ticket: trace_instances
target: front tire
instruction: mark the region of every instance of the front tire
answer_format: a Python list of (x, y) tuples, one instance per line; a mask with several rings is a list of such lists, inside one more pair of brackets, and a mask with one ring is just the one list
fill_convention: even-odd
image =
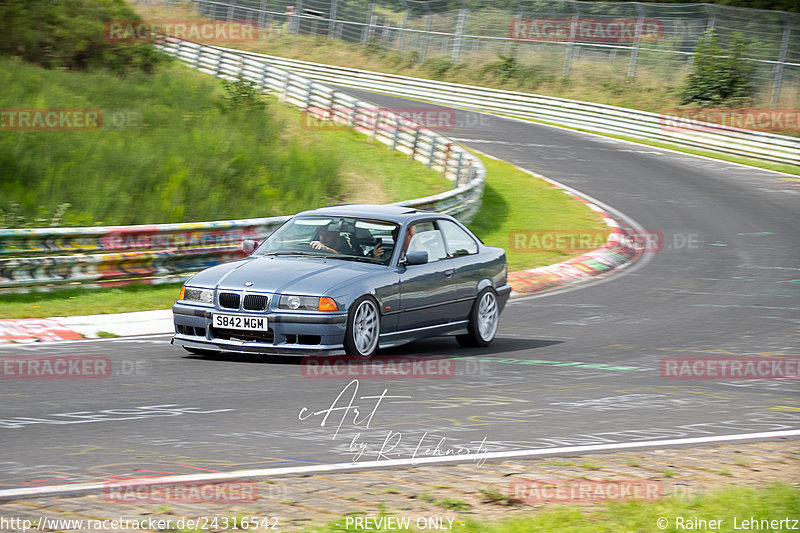
[(470, 315), (467, 334), (455, 336), (457, 341), (462, 347), (486, 347), (492, 342), (496, 334), (499, 322), (499, 307), (496, 292), (491, 287), (487, 287), (480, 292), (473, 305)]
[(374, 299), (369, 296), (363, 296), (354, 302), (349, 312), (344, 342), (345, 352), (349, 355), (364, 358), (370, 358), (377, 350), (380, 331), (380, 317), (377, 304)]

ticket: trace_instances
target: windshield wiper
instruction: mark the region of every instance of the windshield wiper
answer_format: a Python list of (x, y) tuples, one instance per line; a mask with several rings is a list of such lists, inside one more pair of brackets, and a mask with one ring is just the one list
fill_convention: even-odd
[(344, 255), (339, 256), (333, 256), (339, 259), (353, 261), (370, 263), (371, 264), (383, 264), (382, 262), (366, 257), (352, 256)]
[(320, 257), (326, 257), (318, 254), (314, 254), (306, 252), (299, 251), (287, 252), (270, 252), (262, 254), (265, 256), (299, 256)]

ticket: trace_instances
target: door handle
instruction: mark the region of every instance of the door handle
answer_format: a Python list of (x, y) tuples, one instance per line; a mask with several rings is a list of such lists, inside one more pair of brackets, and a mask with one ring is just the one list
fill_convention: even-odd
[(444, 273), (445, 277), (449, 278), (453, 277), (454, 273), (454, 269), (447, 269), (449, 270), (445, 270)]

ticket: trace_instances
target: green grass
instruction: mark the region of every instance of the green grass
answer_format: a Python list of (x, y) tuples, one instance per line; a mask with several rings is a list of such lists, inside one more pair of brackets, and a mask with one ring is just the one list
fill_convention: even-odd
[[(784, 484), (777, 484), (758, 489), (732, 486), (690, 499), (672, 496), (653, 502), (624, 501), (601, 504), (594, 507), (553, 506), (493, 522), (485, 521), (475, 517), (462, 517), (454, 525), (458, 524), (456, 531), (467, 533), (517, 533), (531, 531), (546, 533), (601, 533), (699, 530), (704, 532), (708, 529), (686, 527), (686, 520), (722, 520), (720, 531), (734, 531), (734, 517), (741, 531), (742, 520), (774, 520), (797, 518), (800, 513), (800, 489)], [(325, 533), (346, 531), (344, 518), (322, 527), (307, 528), (305, 532)], [(659, 518), (667, 518), (667, 527), (661, 530), (656, 525)], [(684, 518), (683, 529), (676, 528), (676, 516)], [(382, 529), (367, 529), (362, 531), (389, 531)], [(398, 531), (413, 531), (402, 529)]]
[(85, 73), (43, 69), (14, 59), (0, 59), (0, 108), (95, 108), (108, 117), (110, 110), (123, 109), (135, 118), (130, 124), (115, 129), (106, 127), (93, 131), (11, 131), (0, 134), (0, 197), (4, 207), (16, 202), (22, 215), (31, 220), (42, 210), (52, 212), (65, 202), (71, 204), (63, 219), (66, 225), (137, 224), (244, 218), (284, 214), (314, 206), (335, 203), (342, 200), (341, 170), (344, 160), (334, 145), (310, 144), (304, 139), (285, 136), (283, 125), (268, 110), (230, 109), (226, 105), (220, 81), (173, 62), (152, 75), (132, 72), (123, 77), (100, 71)]
[(465, 501), (448, 497), (446, 497), (433, 501), (434, 504), (455, 511), (465, 511), (470, 509), (471, 505), (466, 502)]
[(271, 108), (277, 119), (281, 121), (286, 132), (303, 140), (310, 147), (317, 145), (327, 146), (336, 151), (346, 163), (340, 170), (345, 191), (344, 201), (348, 203), (388, 203), (436, 194), (450, 189), (452, 184), (435, 171), (399, 152), (393, 151), (385, 145), (377, 141), (369, 141), (365, 134), (346, 128), (338, 127), (332, 130), (308, 128), (309, 121), (304, 120), (302, 112), (292, 106), (277, 104)]
[(606, 225), (598, 214), (588, 209), (586, 205), (546, 182), (516, 168), (512, 164), (487, 157), (479, 156), (487, 169), (487, 177), (482, 207), (469, 226), (487, 245), (498, 246), (506, 250), (509, 272), (517, 271), (558, 262), (580, 254), (577, 250), (560, 250), (517, 249), (514, 238), (515, 232), (526, 231), (544, 232), (566, 230), (574, 234), (603, 231), (608, 233)]
[(0, 300), (0, 317), (5, 319), (28, 318), (44, 318), (58, 316), (73, 316), (167, 309), (177, 300), (180, 284), (146, 285), (135, 285), (105, 289), (67, 288), (50, 292), (34, 292), (26, 294), (3, 294)]

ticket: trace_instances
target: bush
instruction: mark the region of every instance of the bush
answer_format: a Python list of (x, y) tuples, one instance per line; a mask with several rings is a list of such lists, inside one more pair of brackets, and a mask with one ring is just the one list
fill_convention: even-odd
[(100, 67), (122, 73), (131, 68), (151, 72), (166, 58), (149, 43), (113, 43), (105, 37), (105, 24), (112, 20), (137, 20), (141, 18), (122, 0), (6, 0), (0, 2), (0, 18), (3, 22), (4, 31), (0, 34), (0, 55), (13, 55), (48, 68), (63, 68), (73, 70), (84, 70)]
[(732, 35), (727, 53), (722, 47), (714, 30), (709, 30), (699, 43), (693, 57), (694, 61), (691, 72), (686, 79), (680, 95), (682, 104), (695, 103), (703, 106), (744, 104), (752, 93), (751, 75), (753, 68), (745, 59), (748, 46), (747, 42), (739, 32)]
[(229, 109), (234, 110), (239, 109), (264, 110), (267, 105), (260, 91), (254, 82), (245, 78), (240, 74), (236, 80), (232, 81), (226, 80), (221, 80), (226, 93), (225, 99)]

